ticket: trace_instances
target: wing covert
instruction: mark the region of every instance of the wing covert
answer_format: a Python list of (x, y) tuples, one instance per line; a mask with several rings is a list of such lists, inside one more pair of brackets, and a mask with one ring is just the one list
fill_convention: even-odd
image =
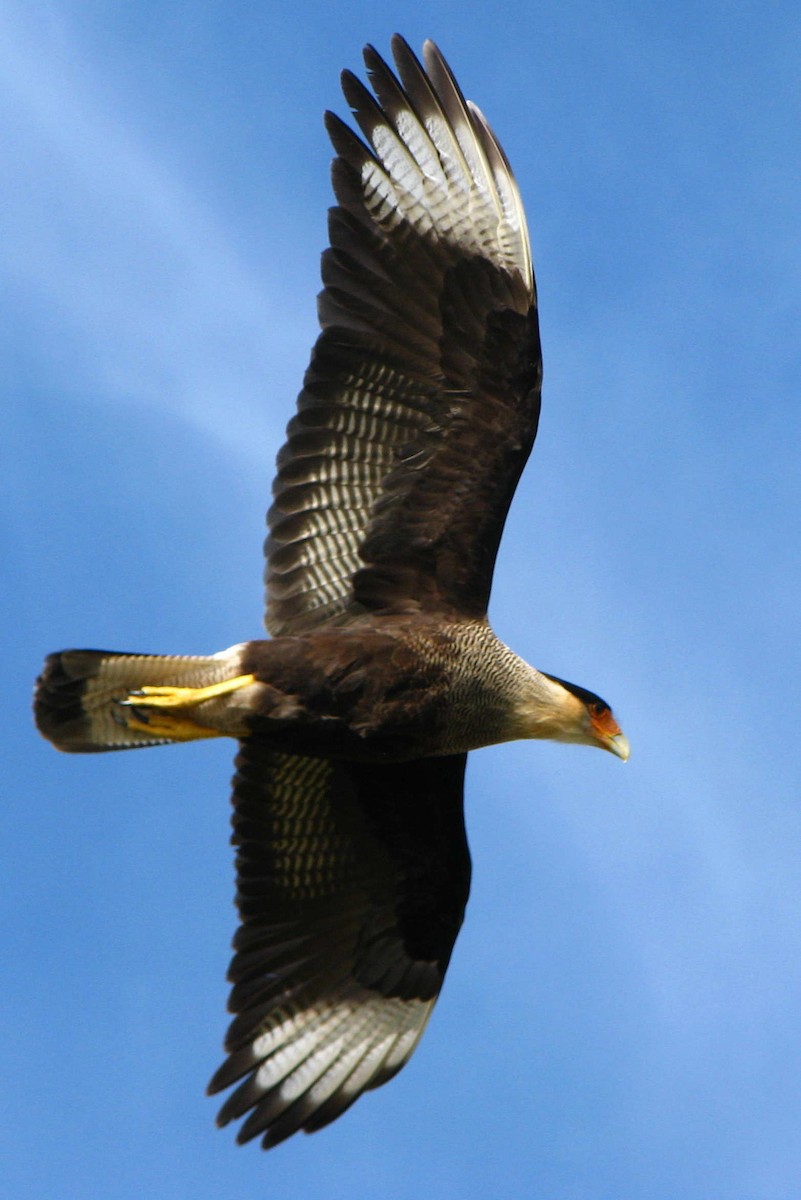
[(520, 196), (506, 158), (480, 112), (465, 100), (437, 49), (425, 43), (425, 71), (403, 39), (393, 38), (397, 77), (370, 46), (364, 55), (374, 96), (351, 74), (343, 74), (343, 90), (366, 142), (330, 113), (326, 122), (336, 153), (332, 176), (338, 203), (329, 216), (330, 247), (322, 257), (321, 330), (278, 464), (267, 546), (267, 627), (274, 634), (297, 632), (350, 613), (368, 610), (450, 609), (477, 616), (486, 610), (495, 555), (510, 500), (537, 431), (541, 366), (530, 248)]

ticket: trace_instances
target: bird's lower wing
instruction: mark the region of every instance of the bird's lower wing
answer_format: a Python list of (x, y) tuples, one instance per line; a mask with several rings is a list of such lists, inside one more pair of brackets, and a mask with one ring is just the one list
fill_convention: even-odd
[(239, 1132), (240, 1142), (261, 1135), (266, 1149), (301, 1129), (312, 1131), (335, 1119), (366, 1090), (386, 1082), (405, 1064), (421, 1036), (440, 989), (468, 897), (470, 865), (463, 820), (464, 755), (391, 764), (356, 764), (275, 753), (253, 739), (242, 742), (234, 785), (234, 843), (237, 848), (237, 902), (242, 922), (235, 938), (230, 1009), (236, 1014), (225, 1041), (229, 1055), (208, 1088), (214, 1093), (245, 1077), (220, 1110), (219, 1123), (246, 1116)]

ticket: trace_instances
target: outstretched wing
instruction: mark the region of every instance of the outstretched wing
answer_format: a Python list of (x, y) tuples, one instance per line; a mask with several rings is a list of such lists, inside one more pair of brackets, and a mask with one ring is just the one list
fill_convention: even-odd
[(330, 247), (323, 257), (319, 314), (322, 327), (278, 464), (267, 546), (267, 626), (272, 634), (298, 632), (350, 611), (426, 609), (481, 616), (486, 610), (497, 548), (511, 497), (535, 437), (539, 410), (541, 364), (530, 251), (521, 199), (507, 160), (481, 113), (463, 98), (442, 56), (430, 41), (424, 47), (425, 71), (403, 39), (392, 39), (398, 78), (370, 46), (364, 56), (375, 97), (352, 75), (343, 73), (343, 91), (368, 144), (330, 113), (326, 121), (334, 147), (333, 182), (338, 204), (329, 215)]
[(462, 798), (465, 755), (385, 765), (338, 762), (275, 753), (254, 740), (241, 743), (234, 786), (234, 843), (238, 848), (238, 905), (242, 923), (235, 938), (230, 1007), (236, 1015), (225, 1042), (229, 1055), (208, 1088), (215, 1093), (246, 1076), (219, 1111), (220, 1124), (248, 1114), (238, 1134), (241, 1142), (262, 1134), (265, 1149), (302, 1128), (311, 1132), (336, 1118), (366, 1090), (386, 1082), (405, 1064), (419, 1040), (439, 992), (469, 892), (470, 863), (464, 828)]

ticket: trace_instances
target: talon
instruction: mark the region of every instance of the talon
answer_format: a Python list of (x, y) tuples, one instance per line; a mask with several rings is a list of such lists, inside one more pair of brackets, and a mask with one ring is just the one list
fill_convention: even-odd
[(150, 737), (172, 742), (197, 740), (223, 736), (221, 731), (204, 726), (178, 713), (165, 712), (157, 708), (150, 711), (140, 705), (135, 705), (128, 701), (118, 701), (119, 705), (126, 705), (126, 712), (114, 717), (130, 730), (145, 733)]
[(217, 697), (226, 695), (256, 682), (255, 676), (250, 674), (240, 676), (211, 685), (197, 688), (166, 685), (144, 685), (140, 688), (129, 692), (127, 697), (118, 702), (125, 706), (135, 708), (187, 708), (195, 706)]
[(144, 685), (129, 691), (125, 697), (117, 700), (115, 719), (134, 731), (145, 733), (152, 738), (162, 738), (166, 741), (183, 741), (222, 736), (233, 733), (230, 729), (212, 728), (194, 719), (190, 711), (206, 702), (224, 696), (256, 682), (254, 675), (244, 675), (202, 687), (188, 687), (168, 685)]

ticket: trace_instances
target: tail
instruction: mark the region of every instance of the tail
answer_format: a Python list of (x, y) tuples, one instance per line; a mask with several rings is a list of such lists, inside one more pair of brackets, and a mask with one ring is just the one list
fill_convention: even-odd
[(38, 730), (60, 750), (70, 752), (91, 752), (140, 747), (215, 735), (214, 730), (187, 726), (184, 730), (176, 722), (174, 730), (162, 722), (149, 727), (146, 721), (135, 719), (138, 715), (132, 699), (142, 687), (202, 688), (217, 684), (236, 675), (240, 649), (238, 645), (211, 657), (161, 656), (90, 650), (69, 650), (49, 655), (35, 686), (34, 714)]

